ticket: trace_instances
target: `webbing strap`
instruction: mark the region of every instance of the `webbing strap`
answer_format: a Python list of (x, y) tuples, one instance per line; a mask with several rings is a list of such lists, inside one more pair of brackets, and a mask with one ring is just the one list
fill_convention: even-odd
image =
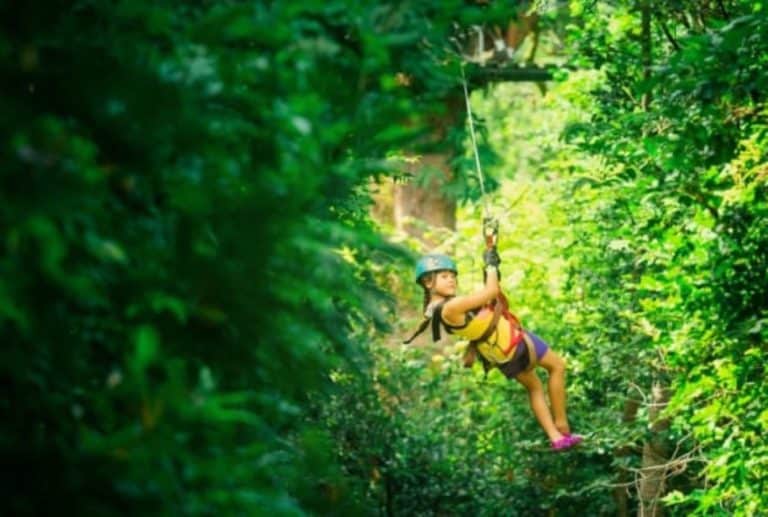
[(441, 337), (440, 324), (441, 326), (443, 302), (434, 307), (434, 310), (432, 316), (432, 334), (433, 342), (439, 341)]
[(495, 304), (493, 316), (489, 325), (480, 337), (471, 341), (468, 345), (467, 354), (465, 354), (464, 365), (467, 367), (471, 367), (474, 362), (475, 358), (479, 356), (482, 362), (486, 377), (491, 366), (488, 360), (478, 351), (478, 345), (483, 342), (487, 341), (496, 330), (501, 315), (503, 311), (503, 307), (500, 299), (497, 299)]
[(432, 333), (433, 341), (439, 341), (441, 336), (440, 331), (441, 314), (442, 308), (445, 302), (442, 302), (434, 307), (433, 311), (431, 316), (423, 320), (413, 335), (408, 339), (403, 342), (403, 344), (409, 344), (418, 336), (425, 331), (431, 322), (432, 325)]
[(431, 320), (428, 318), (423, 320), (413, 335), (409, 338), (402, 343), (408, 345), (419, 335), (424, 332), (430, 323)]
[(501, 301), (497, 299), (495, 304), (493, 316), (489, 325), (480, 337), (472, 341), (477, 344), (487, 341), (490, 337), (495, 331), (502, 312), (502, 306)]

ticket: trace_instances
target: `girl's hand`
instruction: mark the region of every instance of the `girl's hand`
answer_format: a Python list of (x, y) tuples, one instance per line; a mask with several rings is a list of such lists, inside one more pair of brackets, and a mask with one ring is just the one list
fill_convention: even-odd
[(499, 255), (495, 246), (488, 249), (484, 252), (483, 257), (484, 262), (486, 266), (492, 266), (497, 268), (500, 264), (501, 260)]

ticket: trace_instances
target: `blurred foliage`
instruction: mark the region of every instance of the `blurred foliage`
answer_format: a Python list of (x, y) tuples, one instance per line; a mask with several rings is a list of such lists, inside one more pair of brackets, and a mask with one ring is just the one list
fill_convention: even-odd
[[(0, 364), (4, 506), (13, 515), (52, 514), (65, 502), (85, 514), (554, 515), (615, 514), (626, 482), (632, 495), (643, 444), (653, 437), (646, 396), (655, 381), (670, 387), (672, 397), (664, 415), (672, 425), (660, 435), (678, 461), (668, 475), (666, 502), (671, 513), (753, 515), (766, 507), (766, 390), (763, 379), (768, 328), (768, 265), (766, 12), (762, 3), (737, 0), (636, 2), (627, 0), (558, 2), (542, 16), (542, 46), (580, 72), (560, 73), (545, 95), (530, 85), (490, 87), (473, 95), (495, 213), (502, 221), (503, 282), (523, 320), (569, 360), (570, 417), (575, 430), (588, 434), (588, 446), (566, 455), (550, 455), (521, 388), (497, 375), (458, 368), (459, 346), (406, 349), (394, 343), (413, 321), (412, 312), (393, 312), (395, 297), (417, 308), (421, 299), (403, 259), (421, 244), (381, 231), (370, 220), (369, 184), (400, 174), (392, 155), (467, 146), (455, 55), (445, 49), (457, 26), (505, 20), (504, 5), (466, 2), (169, 2), (84, 0), (3, 4), (0, 8), (0, 162), (0, 324), (4, 341)], [(457, 233), (441, 237), (460, 262), (463, 289), (479, 284), (480, 206), (462, 206)], [(463, 200), (478, 198), (468, 147), (453, 157), (458, 180), (446, 190)], [(650, 9), (651, 32), (642, 32), (642, 7)], [(622, 420), (626, 404), (637, 401), (640, 412)]]
[[(14, 515), (52, 513), (65, 501), (82, 514), (349, 514), (366, 512), (334, 460), (329, 436), (313, 419), (307, 396), (329, 389), (331, 368), (364, 362), (364, 349), (354, 337), (382, 324), (387, 301), (372, 280), (368, 259), (396, 253), (375, 232), (366, 217), (369, 203), (365, 188), (371, 178), (391, 173), (384, 159), (389, 151), (427, 132), (430, 114), (444, 109), (440, 97), (457, 86), (454, 63), (426, 50), (447, 39), (452, 23), (478, 11), (459, 2), (170, 2), (87, 0), (5, 3), (0, 8), (0, 133), (2, 137), (0, 206), (0, 324), (2, 328), (2, 432), (4, 506)], [(405, 88), (395, 79), (403, 70), (413, 77), (413, 88)]]

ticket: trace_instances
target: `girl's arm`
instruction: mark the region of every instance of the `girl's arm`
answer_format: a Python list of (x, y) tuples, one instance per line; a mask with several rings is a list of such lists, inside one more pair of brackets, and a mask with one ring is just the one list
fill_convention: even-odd
[(442, 311), (443, 318), (450, 324), (463, 324), (465, 320), (465, 314), (470, 310), (481, 307), (498, 297), (499, 291), (498, 271), (496, 267), (486, 267), (486, 282), (483, 288), (469, 295), (454, 297), (444, 304)]

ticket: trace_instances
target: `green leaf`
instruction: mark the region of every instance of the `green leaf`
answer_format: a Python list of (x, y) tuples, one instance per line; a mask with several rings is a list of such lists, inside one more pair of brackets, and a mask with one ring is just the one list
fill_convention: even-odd
[(133, 364), (139, 370), (143, 370), (150, 364), (155, 361), (158, 355), (159, 345), (159, 337), (155, 328), (149, 325), (142, 325), (135, 330), (134, 335), (134, 347)]

